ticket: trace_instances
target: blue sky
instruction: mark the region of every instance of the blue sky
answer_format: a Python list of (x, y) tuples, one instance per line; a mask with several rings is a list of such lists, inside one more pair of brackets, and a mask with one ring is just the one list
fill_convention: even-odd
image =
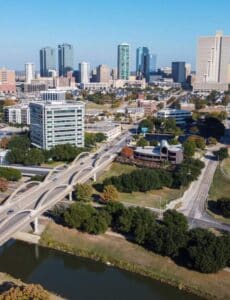
[(117, 43), (126, 42), (131, 44), (132, 65), (134, 70), (135, 56), (135, 49), (139, 46), (148, 46), (152, 52), (158, 54), (158, 67), (169, 65), (174, 60), (184, 60), (194, 65), (195, 59), (197, 38), (201, 35), (214, 34), (216, 30), (222, 29), (226, 34), (230, 34), (230, 0), (224, 0), (95, 0), (6, 0), (0, 0), (0, 66), (23, 70), (25, 62), (34, 62), (38, 68), (39, 59), (38, 52), (41, 47), (48, 46), (56, 47), (58, 43), (67, 42), (74, 45), (75, 53), (75, 66), (82, 60), (89, 61), (93, 67), (101, 63), (116, 66)]

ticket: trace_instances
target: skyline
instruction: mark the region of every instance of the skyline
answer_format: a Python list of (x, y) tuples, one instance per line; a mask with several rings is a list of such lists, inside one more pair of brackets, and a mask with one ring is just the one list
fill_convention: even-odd
[[(136, 48), (144, 46), (148, 47), (152, 53), (156, 54), (158, 58), (157, 67), (170, 66), (172, 61), (185, 61), (192, 64), (194, 70), (197, 42), (199, 36), (208, 35), (214, 35), (217, 30), (223, 30), (225, 35), (229, 35), (228, 28), (230, 24), (227, 16), (230, 5), (227, 0), (223, 0), (219, 3), (208, 3), (208, 10), (207, 4), (194, 0), (192, 5), (179, 0), (175, 1), (163, 0), (159, 4), (157, 1), (143, 0), (140, 5), (135, 5), (135, 1), (123, 3), (119, 0), (114, 3), (108, 3), (104, 0), (99, 0), (96, 4), (92, 4), (88, 1), (83, 2), (70, 0), (56, 5), (56, 1), (52, 0), (48, 3), (44, 0), (39, 1), (37, 5), (27, 0), (23, 0), (18, 3), (12, 0), (1, 4), (1, 11), (0, 28), (5, 28), (1, 38), (3, 47), (0, 48), (0, 66), (4, 66), (12, 69), (23, 70), (25, 62), (33, 62), (39, 71), (39, 49), (48, 46), (56, 48), (58, 44), (69, 43), (74, 46), (74, 66), (76, 70), (79, 61), (88, 61), (93, 68), (100, 64), (106, 64), (115, 68), (117, 64), (117, 45), (124, 42), (130, 43), (131, 51), (131, 70), (135, 70)], [(63, 11), (66, 17), (63, 22)], [(175, 19), (180, 20), (175, 25)]]

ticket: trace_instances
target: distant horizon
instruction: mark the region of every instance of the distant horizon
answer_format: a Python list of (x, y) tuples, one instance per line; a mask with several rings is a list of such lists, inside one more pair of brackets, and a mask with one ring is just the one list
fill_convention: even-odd
[(57, 49), (58, 44), (69, 43), (74, 46), (74, 69), (77, 69), (78, 63), (82, 61), (88, 61), (92, 69), (101, 64), (106, 64), (113, 68), (117, 66), (117, 45), (123, 43), (131, 44), (131, 70), (135, 71), (136, 48), (144, 46), (148, 47), (152, 53), (157, 55), (157, 68), (171, 66), (171, 61), (184, 61), (192, 65), (192, 70), (195, 70), (195, 60), (198, 37), (213, 35), (221, 29), (227, 36), (230, 25), (228, 14), (230, 8), (230, 4), (227, 0), (208, 2), (208, 9), (206, 1), (193, 0), (193, 3), (187, 3), (181, 0), (163, 0), (159, 1), (149, 0), (142, 0), (142, 2), (118, 0), (109, 4), (107, 0), (99, 0), (95, 4), (88, 0), (82, 1), (67, 0), (63, 3), (58, 3), (54, 0), (40, 0), (38, 4), (22, 0), (16, 3), (10, 0), (1, 4), (1, 12), (0, 27), (5, 30), (1, 37), (0, 60), (0, 66), (23, 72), (25, 63), (30, 62), (35, 64), (36, 71), (39, 71), (39, 49), (46, 47), (51, 47)]

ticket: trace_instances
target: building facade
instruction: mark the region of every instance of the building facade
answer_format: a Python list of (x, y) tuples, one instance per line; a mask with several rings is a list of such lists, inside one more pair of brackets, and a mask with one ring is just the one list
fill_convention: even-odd
[(188, 119), (192, 117), (192, 113), (191, 111), (175, 109), (171, 109), (167, 108), (168, 109), (163, 109), (157, 112), (157, 117), (159, 118), (166, 119), (171, 118), (175, 119), (177, 125), (184, 125)]
[(15, 93), (16, 91), (16, 90), (15, 71), (9, 70), (5, 68), (1, 68), (0, 71), (0, 92), (7, 94)]
[(96, 76), (97, 78), (97, 82), (105, 83), (109, 83), (111, 78), (110, 73), (110, 68), (106, 65), (99, 65), (97, 68), (97, 72)]
[(66, 97), (66, 93), (65, 91), (57, 90), (53, 89), (53, 90), (42, 91), (41, 94), (42, 100), (45, 101), (65, 101)]
[(29, 125), (30, 123), (30, 115), (29, 106), (25, 104), (17, 104), (19, 105), (8, 106), (4, 107), (3, 111), (4, 113), (4, 121), (7, 123), (14, 124), (18, 124)]
[(215, 36), (208, 36), (200, 37), (198, 43), (197, 51), (196, 72), (196, 78), (194, 86), (194, 90), (205, 91), (216, 90), (223, 91), (229, 89), (230, 77), (230, 36), (224, 36), (222, 32), (217, 32)]
[(25, 82), (29, 84), (30, 84), (33, 79), (35, 79), (35, 67), (33, 63), (26, 63), (25, 66)]
[(123, 44), (118, 45), (118, 79), (125, 80), (129, 80), (130, 72), (130, 45), (126, 43), (121, 43)]
[(70, 144), (77, 147), (84, 147), (84, 126), (85, 106), (83, 102), (78, 102), (68, 103), (61, 101), (53, 101), (49, 102), (39, 102), (41, 103), (31, 102), (30, 105), (30, 117), (31, 121), (30, 130), (31, 143), (36, 147), (49, 150), (56, 145), (61, 144)]
[(65, 43), (61, 45), (58, 45), (58, 60), (59, 72), (59, 76), (66, 76), (68, 71), (73, 71), (74, 63), (74, 53), (73, 46)]
[(45, 47), (40, 50), (40, 76), (43, 77), (52, 77), (51, 74), (51, 72), (55, 70), (56, 68), (55, 49), (50, 47)]
[(172, 77), (174, 82), (184, 84), (186, 81), (186, 69), (185, 64), (186, 66), (185, 62), (172, 62)]
[(90, 68), (90, 64), (86, 62), (82, 62), (80, 63), (79, 64), (79, 71), (80, 79), (80, 83), (85, 83), (83, 84), (89, 83)]

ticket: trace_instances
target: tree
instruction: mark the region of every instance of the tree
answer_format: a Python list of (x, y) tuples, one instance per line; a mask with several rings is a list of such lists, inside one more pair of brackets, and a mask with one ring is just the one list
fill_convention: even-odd
[[(69, 162), (73, 160), (77, 155), (84, 151), (84, 149), (82, 148), (77, 148), (74, 146), (70, 144), (61, 144), (53, 147), (49, 152), (50, 157), (55, 161), (65, 161)], [(46, 155), (47, 157), (47, 154)]]
[(199, 133), (199, 131), (198, 127), (194, 126), (195, 127), (191, 127), (190, 130), (189, 130), (191, 134), (195, 134)]
[(115, 186), (111, 185), (108, 185), (104, 187), (103, 194), (102, 196), (105, 201), (116, 201), (118, 198), (118, 192)]
[(96, 143), (99, 143), (107, 140), (107, 138), (105, 134), (103, 133), (99, 133), (101, 132), (95, 134), (95, 139)]
[(186, 250), (188, 261), (188, 265), (198, 271), (205, 273), (213, 273), (218, 271), (227, 265), (229, 258), (229, 245), (225, 236), (223, 237), (218, 237), (209, 231), (201, 228), (197, 228), (190, 231), (189, 236), (189, 241)]
[(82, 225), (82, 230), (87, 232), (91, 234), (100, 234), (104, 233), (108, 229), (108, 225), (106, 217), (104, 215), (97, 212), (97, 213), (94, 214), (89, 218), (84, 221)]
[(153, 123), (152, 121), (148, 119), (146, 119), (142, 120), (139, 124), (139, 130), (141, 131), (142, 128), (147, 128), (148, 130), (148, 132), (152, 132), (153, 128)]
[(24, 164), (27, 165), (41, 165), (43, 162), (44, 164), (45, 158), (43, 154), (42, 150), (34, 148), (32, 149), (30, 149), (27, 153), (24, 160)]
[(152, 140), (149, 142), (150, 146), (154, 146), (154, 147), (158, 146), (158, 141), (156, 140)]
[(218, 160), (222, 161), (223, 160), (229, 157), (228, 150), (228, 148), (224, 147), (221, 148), (217, 151), (216, 151), (213, 153), (217, 156)]
[(5, 178), (1, 177), (0, 178), (0, 190), (1, 192), (5, 192), (8, 188), (8, 184), (9, 185), (7, 180)]
[(77, 184), (76, 186), (75, 193), (77, 200), (85, 202), (90, 202), (92, 199), (93, 189), (91, 185), (87, 184)]
[(134, 154), (134, 152), (132, 148), (126, 146), (126, 147), (123, 148), (121, 152), (121, 156), (127, 158), (133, 158)]
[(218, 210), (224, 217), (229, 218), (230, 218), (230, 199), (228, 198), (221, 198), (217, 200), (216, 206)]
[(24, 136), (13, 136), (10, 140), (8, 144), (8, 149), (12, 149), (11, 150), (15, 148), (20, 149), (23, 151), (27, 151), (29, 148), (30, 144), (30, 140), (28, 136), (26, 135), (22, 135)]
[(192, 157), (195, 153), (196, 145), (194, 141), (191, 141), (187, 140), (183, 143), (184, 153), (185, 157)]
[(203, 137), (194, 135), (192, 137), (191, 135), (188, 139), (188, 141), (194, 141), (196, 146), (196, 148), (204, 150), (206, 145), (205, 140)]
[(144, 138), (142, 138), (138, 141), (137, 142), (137, 146), (142, 147), (148, 146), (149, 145), (148, 141)]
[(3, 137), (0, 141), (0, 148), (5, 149), (9, 148), (8, 147), (9, 141), (10, 139), (6, 137)]
[(6, 161), (12, 164), (17, 163), (24, 164), (25, 158), (27, 152), (25, 149), (24, 151), (19, 148), (13, 148), (7, 152), (6, 157)]

